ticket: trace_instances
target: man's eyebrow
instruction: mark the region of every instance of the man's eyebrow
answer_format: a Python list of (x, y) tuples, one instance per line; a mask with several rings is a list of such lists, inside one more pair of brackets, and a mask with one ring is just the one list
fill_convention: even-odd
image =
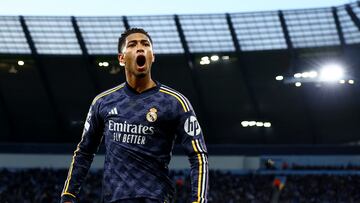
[(128, 41), (127, 44), (134, 43), (135, 42), (136, 44), (137, 40), (130, 40), (132, 41)]
[(146, 39), (141, 39), (143, 40), (134, 40), (128, 41), (127, 45), (128, 44), (131, 43), (135, 43), (139, 41), (141, 42), (139, 43), (149, 42), (150, 44), (150, 41)]

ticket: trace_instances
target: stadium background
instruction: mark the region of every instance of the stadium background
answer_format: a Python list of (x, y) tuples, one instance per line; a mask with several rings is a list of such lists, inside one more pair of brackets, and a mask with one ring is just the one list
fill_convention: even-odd
[[(32, 202), (52, 202), (59, 194), (71, 158), (71, 154), (79, 140), (88, 108), (95, 95), (124, 81), (124, 70), (119, 65), (116, 58), (117, 42), (120, 33), (130, 27), (144, 27), (153, 38), (156, 62), (153, 66), (153, 75), (155, 79), (178, 90), (188, 97), (195, 108), (204, 132), (209, 151), (213, 180), (210, 193), (212, 202), (270, 202), (274, 196), (274, 178), (285, 184), (284, 192), (280, 194), (280, 202), (359, 202), (360, 198), (355, 189), (358, 184), (360, 160), (359, 156), (360, 102), (358, 79), (360, 62), (360, 2), (325, 8), (259, 12), (189, 15), (133, 16), (111, 17), (0, 16), (0, 165), (1, 169), (0, 202)], [(186, 202), (187, 162), (180, 147), (176, 146), (172, 163), (174, 181), (179, 185), (179, 202)], [(84, 187), (84, 202), (99, 198), (99, 188), (103, 155), (102, 147), (93, 165), (93, 174), (89, 179), (90, 183)], [(328, 67), (343, 67), (344, 75), (332, 82), (321, 80), (321, 69)], [(320, 189), (310, 192), (304, 189), (314, 185)], [(31, 189), (29, 193), (21, 185), (24, 181)], [(311, 77), (309, 71), (317, 71), (317, 77)], [(44, 185), (32, 188), (33, 184), (39, 181)], [(11, 199), (11, 193), (19, 199)]]

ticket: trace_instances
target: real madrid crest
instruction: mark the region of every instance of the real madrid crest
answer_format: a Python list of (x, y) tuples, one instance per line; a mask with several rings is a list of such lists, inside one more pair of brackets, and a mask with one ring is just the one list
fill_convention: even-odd
[(157, 109), (153, 107), (154, 108), (149, 109), (149, 111), (146, 115), (146, 119), (150, 122), (155, 122), (157, 119)]

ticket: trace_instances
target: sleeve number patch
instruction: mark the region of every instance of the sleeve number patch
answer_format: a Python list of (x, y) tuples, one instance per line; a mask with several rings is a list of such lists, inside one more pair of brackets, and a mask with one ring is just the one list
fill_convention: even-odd
[(187, 134), (191, 136), (196, 136), (200, 134), (201, 130), (200, 126), (195, 116), (189, 116), (191, 117), (187, 118), (184, 124), (184, 129)]

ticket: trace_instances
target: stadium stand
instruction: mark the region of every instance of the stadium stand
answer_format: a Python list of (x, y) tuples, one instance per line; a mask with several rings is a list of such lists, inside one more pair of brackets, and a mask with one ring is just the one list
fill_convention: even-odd
[[(333, 174), (301, 175), (292, 174), (287, 176), (286, 182), (284, 184), (279, 202), (289, 203), (300, 202), (336, 202), (351, 203), (360, 201), (360, 196), (357, 187), (360, 183), (359, 174), (355, 175), (348, 174), (338, 175)], [(3, 184), (0, 189), (0, 201), (4, 203), (21, 202), (28, 203), (32, 202), (47, 203), (58, 202), (58, 194), (61, 193), (63, 182), (66, 176), (67, 170), (41, 169), (15, 170), (10, 170), (2, 169), (0, 179)], [(224, 202), (230, 203), (241, 202), (257, 203), (270, 202), (273, 191), (275, 187), (275, 175), (247, 174), (239, 174), (223, 171), (210, 171), (210, 172), (210, 183), (209, 202), (219, 203)], [(85, 183), (80, 194), (79, 201), (83, 203), (95, 203), (100, 202), (101, 194), (101, 179), (102, 173), (100, 169), (89, 173)], [(186, 203), (190, 201), (190, 180), (187, 171), (172, 171), (171, 176), (176, 186), (176, 203)]]

